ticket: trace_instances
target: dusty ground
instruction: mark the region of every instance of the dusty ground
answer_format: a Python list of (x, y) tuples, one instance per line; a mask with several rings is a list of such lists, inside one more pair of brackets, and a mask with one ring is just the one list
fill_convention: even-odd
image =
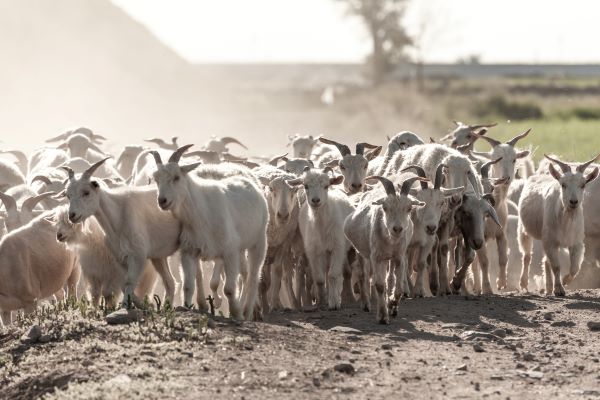
[[(458, 297), (405, 300), (389, 326), (376, 325), (374, 315), (352, 307), (339, 312), (285, 312), (269, 314), (262, 323), (236, 323), (218, 316), (209, 322), (205, 316), (191, 312), (171, 312), (147, 315), (145, 321), (128, 325), (107, 325), (100, 313), (78, 306), (58, 313), (51, 308), (39, 313), (31, 320), (21, 321), (0, 335), (0, 397), (4, 399), (59, 398), (247, 398), (382, 398), (391, 394), (396, 398), (542, 398), (600, 398), (600, 332), (590, 329), (588, 321), (600, 322), (600, 290), (580, 290), (562, 298), (512, 294), (475, 298)], [(42, 343), (23, 344), (20, 338), (34, 323), (42, 326)]]

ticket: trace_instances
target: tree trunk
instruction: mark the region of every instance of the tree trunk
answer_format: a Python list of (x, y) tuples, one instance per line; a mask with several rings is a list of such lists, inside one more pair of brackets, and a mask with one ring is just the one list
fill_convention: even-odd
[(372, 80), (374, 86), (378, 86), (383, 80), (385, 72), (385, 59), (382, 41), (379, 34), (379, 30), (376, 25), (372, 25), (371, 28), (372, 42), (373, 46), (372, 55)]

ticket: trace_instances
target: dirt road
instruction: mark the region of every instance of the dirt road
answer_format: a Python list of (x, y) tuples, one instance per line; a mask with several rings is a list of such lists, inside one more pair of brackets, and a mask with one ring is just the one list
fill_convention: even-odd
[[(103, 399), (136, 398), (185, 399), (208, 398), (282, 399), (349, 398), (443, 398), (538, 399), (543, 397), (600, 399), (600, 302), (600, 290), (579, 290), (562, 298), (514, 294), (473, 298), (457, 297), (404, 300), (389, 326), (376, 325), (374, 314), (351, 308), (336, 312), (280, 312), (267, 315), (264, 322), (236, 323), (218, 316), (213, 320), (192, 312), (173, 312), (144, 315), (144, 321), (127, 325), (107, 325), (103, 316), (80, 305), (60, 313), (50, 308), (38, 313), (30, 320), (21, 321), (0, 334), (0, 397), (4, 399), (59, 398), (92, 398)], [(41, 332), (31, 332), (35, 343), (25, 344), (21, 338), (34, 325), (40, 325)]]

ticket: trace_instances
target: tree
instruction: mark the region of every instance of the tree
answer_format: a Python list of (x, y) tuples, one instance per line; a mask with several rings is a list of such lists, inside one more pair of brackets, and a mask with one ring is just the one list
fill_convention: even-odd
[(371, 66), (373, 83), (376, 85), (381, 83), (389, 72), (400, 63), (408, 61), (406, 50), (413, 43), (402, 24), (402, 20), (407, 0), (336, 0), (346, 3), (349, 13), (361, 17), (371, 37), (372, 45), (372, 53), (368, 60)]

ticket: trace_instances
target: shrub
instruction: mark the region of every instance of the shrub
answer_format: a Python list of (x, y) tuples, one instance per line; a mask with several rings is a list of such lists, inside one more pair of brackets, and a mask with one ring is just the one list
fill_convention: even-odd
[(496, 116), (512, 120), (539, 119), (543, 117), (542, 109), (536, 104), (532, 102), (523, 102), (509, 101), (502, 95), (494, 95), (483, 101), (475, 104), (474, 110), (474, 114), (478, 117), (482, 118), (492, 116)]

